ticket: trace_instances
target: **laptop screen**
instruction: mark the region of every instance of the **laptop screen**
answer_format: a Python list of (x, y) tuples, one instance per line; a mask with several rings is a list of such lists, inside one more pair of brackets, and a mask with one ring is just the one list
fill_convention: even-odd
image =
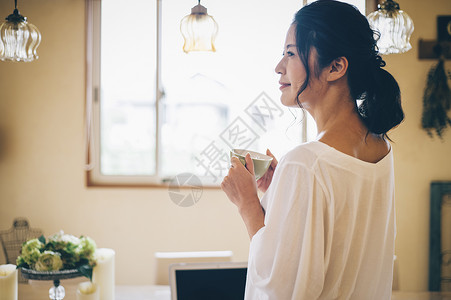
[(244, 299), (247, 269), (246, 267), (241, 265), (242, 266), (220, 268), (222, 267), (202, 268), (175, 269), (175, 274), (176, 290), (177, 300), (210, 300), (214, 299), (221, 300), (237, 300)]

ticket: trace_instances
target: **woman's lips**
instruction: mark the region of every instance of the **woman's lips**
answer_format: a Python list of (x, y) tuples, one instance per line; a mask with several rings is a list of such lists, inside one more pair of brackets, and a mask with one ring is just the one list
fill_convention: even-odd
[(287, 83), (280, 83), (280, 85), (281, 85), (279, 89), (281, 90), (291, 85)]

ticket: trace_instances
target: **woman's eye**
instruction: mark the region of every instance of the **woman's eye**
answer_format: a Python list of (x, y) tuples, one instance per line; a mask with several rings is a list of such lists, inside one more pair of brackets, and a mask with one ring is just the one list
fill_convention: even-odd
[(286, 51), (288, 52), (283, 52), (282, 56), (286, 56), (285, 55), (289, 56), (289, 57), (294, 55), (294, 53), (290, 51)]

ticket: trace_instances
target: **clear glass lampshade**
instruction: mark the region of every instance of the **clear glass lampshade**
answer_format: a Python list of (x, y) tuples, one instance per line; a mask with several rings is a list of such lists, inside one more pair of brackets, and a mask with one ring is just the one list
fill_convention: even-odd
[(199, 4), (192, 8), (191, 14), (186, 16), (181, 20), (180, 29), (184, 39), (183, 51), (187, 53), (193, 51), (210, 51), (215, 52), (216, 50), (214, 43), (218, 30), (218, 26), (213, 17), (207, 14), (207, 9)]
[(40, 43), (41, 39), (41, 35), (38, 29), (32, 24), (27, 22), (25, 17), (20, 16), (16, 8), (13, 14), (7, 17), (5, 22), (0, 25), (0, 60), (5, 61), (29, 62), (38, 58), (36, 50)]
[(410, 38), (414, 30), (414, 25), (412, 19), (403, 11), (399, 9), (399, 5), (393, 1), (387, 1), (380, 5), (378, 10), (369, 14), (367, 18), (372, 28), (380, 32), (380, 38), (377, 43), (377, 45), (381, 54), (403, 53), (411, 49)]

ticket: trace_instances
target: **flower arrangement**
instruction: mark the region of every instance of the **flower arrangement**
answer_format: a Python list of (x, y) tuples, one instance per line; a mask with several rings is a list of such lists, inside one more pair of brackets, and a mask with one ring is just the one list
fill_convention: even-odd
[(95, 265), (94, 253), (96, 249), (96, 244), (91, 238), (84, 236), (78, 238), (72, 235), (66, 234), (62, 231), (60, 232), (50, 237), (46, 240), (44, 236), (28, 240), (22, 245), (21, 254), (16, 260), (17, 268), (25, 268), (43, 272), (47, 272), (71, 269), (77, 269), (83, 275), (92, 280), (92, 270)]

